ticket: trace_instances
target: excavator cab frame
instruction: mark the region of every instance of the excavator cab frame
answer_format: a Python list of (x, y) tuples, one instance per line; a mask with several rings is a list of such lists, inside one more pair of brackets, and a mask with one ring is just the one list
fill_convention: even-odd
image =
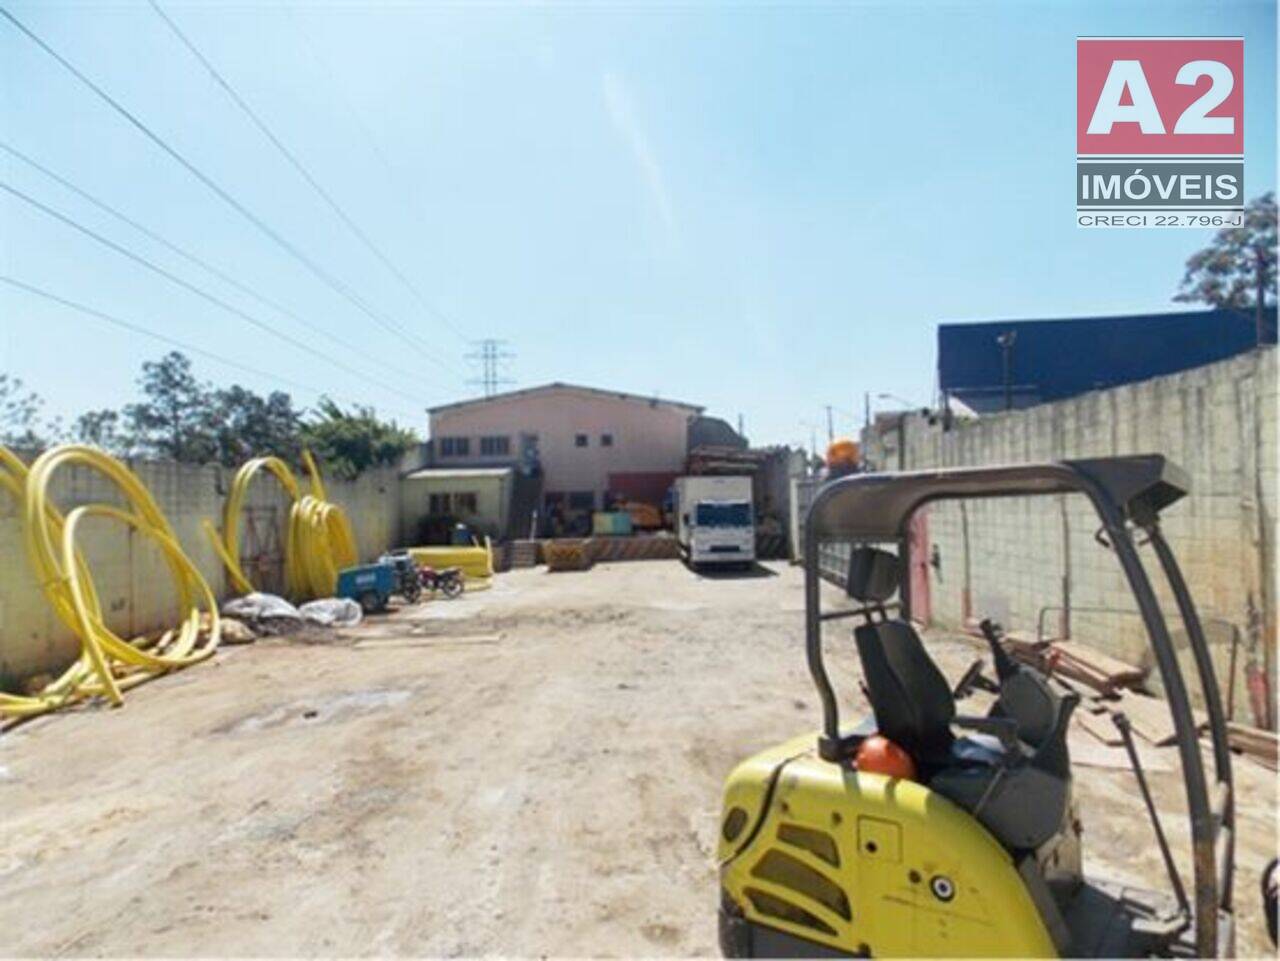
[[(1194, 893), (1188, 906), (1189, 948), (1202, 957), (1229, 956), (1234, 948), (1232, 897), (1235, 822), (1231, 767), (1225, 716), (1206, 637), (1182, 573), (1159, 527), (1160, 513), (1188, 493), (1186, 474), (1161, 455), (1137, 455), (1014, 466), (959, 468), (889, 474), (850, 475), (829, 482), (818, 491), (808, 511), (804, 549), (807, 662), (822, 705), (823, 722), (816, 753), (824, 761), (846, 764), (860, 735), (842, 733), (839, 704), (824, 658), (822, 624), (848, 611), (822, 611), (819, 546), (824, 542), (896, 544), (903, 570), (910, 570), (912, 543), (908, 533), (912, 517), (925, 506), (939, 501), (1072, 494), (1085, 496), (1100, 519), (1099, 538), (1114, 551), (1138, 607), (1171, 714), (1185, 785), (1191, 837)], [(1183, 622), (1211, 739), (1214, 766), (1208, 773), (1202, 758), (1190, 693), (1163, 613), (1134, 538), (1139, 532), (1152, 547)], [(911, 617), (910, 577), (900, 587), (901, 617)]]

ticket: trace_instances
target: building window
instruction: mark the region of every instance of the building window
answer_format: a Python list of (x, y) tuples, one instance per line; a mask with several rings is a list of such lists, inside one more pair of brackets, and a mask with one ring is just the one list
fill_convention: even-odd
[(429, 513), (433, 515), (449, 515), (451, 512), (451, 503), (450, 494), (446, 493), (432, 493), (429, 497)]
[(600, 437), (600, 446), (605, 447), (612, 447), (614, 440), (612, 433), (603, 433)]
[(469, 455), (469, 437), (442, 437), (440, 444), (440, 452), (442, 457), (464, 457)]
[(508, 456), (510, 452), (510, 438), (505, 436), (485, 436), (480, 439), (480, 452), (482, 456)]
[(590, 491), (584, 492), (570, 492), (568, 499), (570, 509), (575, 510), (593, 510), (595, 506), (595, 497), (594, 492)]
[(454, 503), (455, 511), (460, 514), (468, 514), (475, 515), (478, 511), (478, 501), (477, 494), (473, 492), (459, 492), (454, 495)]
[(588, 446), (588, 435), (583, 433), (575, 434), (575, 447), (584, 448)]

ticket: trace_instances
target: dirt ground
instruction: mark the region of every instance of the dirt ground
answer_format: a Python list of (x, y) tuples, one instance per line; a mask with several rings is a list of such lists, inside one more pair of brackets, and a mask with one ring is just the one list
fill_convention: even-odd
[[(132, 691), (123, 710), (87, 709), (44, 718), (0, 736), (0, 953), (16, 955), (439, 955), (703, 956), (716, 954), (714, 843), (721, 781), (739, 758), (818, 723), (817, 704), (802, 657), (800, 572), (781, 564), (756, 577), (699, 578), (675, 562), (640, 562), (554, 575), (539, 569), (502, 574), (493, 590), (395, 612), (323, 644), (268, 639)], [(1089, 865), (1149, 886), (1164, 886), (1161, 862), (1129, 771), (1076, 765)], [(1240, 831), (1236, 891), (1241, 955), (1269, 954), (1256, 894), (1260, 868), (1276, 849), (1274, 779), (1270, 772), (1237, 760)], [(1155, 750), (1152, 778), (1184, 866), (1189, 864), (1176, 758)], [(853, 654), (842, 627), (830, 643), (850, 713), (863, 709), (852, 675)], [(932, 649), (947, 675), (955, 679), (976, 653), (966, 642), (942, 639)]]

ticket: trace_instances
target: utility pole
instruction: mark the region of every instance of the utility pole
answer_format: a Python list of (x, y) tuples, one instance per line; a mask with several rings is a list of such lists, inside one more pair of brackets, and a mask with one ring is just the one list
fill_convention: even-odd
[(472, 364), (480, 363), (481, 369), (481, 377), (468, 380), (469, 384), (481, 386), (485, 397), (491, 397), (496, 393), (498, 386), (514, 384), (514, 379), (500, 375), (500, 362), (513, 359), (516, 354), (505, 349), (506, 341), (489, 338), (476, 342), (476, 350), (464, 356)]
[(830, 445), (834, 440), (833, 413), (833, 407), (829, 404), (825, 406), (827, 418), (827, 425), (828, 441)]
[(871, 414), (870, 395), (869, 391), (864, 391), (864, 428), (869, 428), (871, 424)]
[(737, 431), (740, 437), (745, 439), (744, 420), (742, 413), (739, 413), (737, 419)]
[(1006, 412), (1012, 410), (1011, 368), (1012, 350), (1016, 341), (1017, 333), (1012, 329), (997, 336), (996, 341), (1002, 352), (1003, 381), (1004, 395), (1004, 408)]

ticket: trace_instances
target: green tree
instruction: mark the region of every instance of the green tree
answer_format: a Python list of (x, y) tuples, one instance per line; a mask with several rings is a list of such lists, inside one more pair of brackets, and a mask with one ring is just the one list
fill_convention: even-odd
[(123, 413), (127, 431), (141, 453), (151, 456), (190, 463), (206, 463), (215, 459), (217, 452), (215, 398), (208, 385), (198, 381), (194, 375), (190, 358), (175, 350), (156, 362), (143, 362), (139, 384), (145, 400), (125, 406)]
[(61, 433), (61, 426), (58, 421), (44, 421), (39, 415), (45, 403), (40, 396), (27, 388), (21, 379), (5, 373), (0, 373), (0, 442), (15, 448), (39, 449), (46, 446)]
[(1262, 327), (1262, 309), (1274, 302), (1276, 285), (1277, 207), (1274, 192), (1269, 192), (1252, 201), (1245, 210), (1242, 226), (1220, 229), (1209, 246), (1193, 254), (1187, 261), (1185, 274), (1174, 300), (1178, 302), (1206, 303), (1218, 308), (1251, 309), (1256, 311), (1260, 336)]
[(345, 410), (329, 398), (322, 398), (318, 406), (317, 419), (305, 424), (302, 433), (302, 441), (328, 469), (337, 476), (349, 479), (372, 467), (395, 465), (418, 440), (415, 433), (396, 424), (379, 420), (372, 407), (358, 407), (350, 411)]
[(111, 453), (124, 456), (131, 452), (132, 442), (124, 430), (121, 412), (110, 409), (101, 409), (83, 413), (75, 421), (72, 428), (73, 437), (79, 442), (96, 446)]
[(301, 415), (293, 406), (290, 396), (282, 392), (273, 392), (265, 398), (239, 385), (217, 390), (213, 397), (216, 427), (217, 460), (225, 466), (237, 466), (253, 456), (275, 455), (291, 463), (299, 463), (301, 446)]

